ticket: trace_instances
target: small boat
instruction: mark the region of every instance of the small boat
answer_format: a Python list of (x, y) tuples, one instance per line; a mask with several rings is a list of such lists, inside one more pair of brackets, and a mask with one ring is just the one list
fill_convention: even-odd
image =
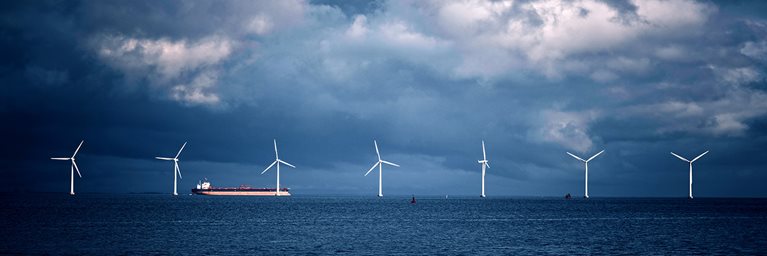
[(410, 203), (412, 204), (416, 204), (416, 200), (414, 196), (413, 196)]
[(570, 199), (572, 198), (570, 193), (568, 193), (565, 195), (565, 199), (569, 200)]

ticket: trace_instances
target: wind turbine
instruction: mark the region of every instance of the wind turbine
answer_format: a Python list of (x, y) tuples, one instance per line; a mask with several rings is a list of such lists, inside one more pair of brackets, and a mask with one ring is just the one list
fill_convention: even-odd
[(65, 158), (60, 157), (56, 158), (50, 158), (53, 160), (71, 161), (71, 165), (70, 170), (71, 168), (70, 189), (70, 195), (74, 195), (74, 172), (77, 171), (77, 173), (80, 178), (82, 177), (78, 167), (75, 161), (75, 157), (84, 142), (84, 140), (83, 139), (79, 145), (72, 156), (73, 157)]
[(376, 151), (378, 157), (378, 161), (374, 164), (364, 176), (367, 176), (377, 165), (379, 168), (379, 185), (378, 196), (380, 197), (384, 196), (382, 194), (382, 164), (386, 164), (398, 167), (400, 167), (400, 166), (394, 163), (386, 161), (381, 159), (380, 153), (377, 144), (377, 143), (374, 139), (374, 143)]
[(486, 168), (490, 168), (489, 166), (489, 162), (487, 159), (486, 154), (484, 141), (482, 141), (483, 159), (484, 160), (478, 160), (478, 163), (482, 164), (481, 165), (482, 173), (482, 177), (481, 196), (482, 198), (486, 197), (485, 192), (485, 180)]
[(279, 196), (280, 194), (280, 163), (284, 164), (293, 168), (297, 168), (296, 167), (280, 159), (279, 159), (277, 147), (276, 143), (276, 139), (274, 140), (274, 144), (275, 154), (276, 160), (264, 170), (261, 174), (263, 174), (276, 164), (277, 172), (277, 184), (276, 186), (277, 190), (275, 196)]
[(692, 183), (693, 185), (692, 176), (692, 166), (693, 162), (697, 160), (710, 151), (705, 151), (705, 152), (696, 157), (692, 160), (688, 160), (678, 155), (673, 152), (671, 152), (671, 154), (680, 159), (684, 161), (689, 163), (689, 198), (691, 199), (693, 198), (692, 191)]
[(589, 158), (590, 159), (585, 160), (569, 152), (566, 153), (568, 154), (576, 159), (581, 161), (584, 162), (585, 166), (585, 191), (584, 198), (589, 198), (588, 191), (588, 162), (592, 160), (605, 151), (606, 150), (603, 150), (598, 153)]
[(187, 142), (185, 142), (180, 149), (175, 157), (171, 158), (167, 157), (155, 157), (156, 159), (170, 161), (174, 161), (174, 186), (173, 195), (175, 196), (179, 195), (177, 193), (177, 178), (181, 178), (182, 180), (182, 177), (178, 163), (179, 159), (178, 159)]

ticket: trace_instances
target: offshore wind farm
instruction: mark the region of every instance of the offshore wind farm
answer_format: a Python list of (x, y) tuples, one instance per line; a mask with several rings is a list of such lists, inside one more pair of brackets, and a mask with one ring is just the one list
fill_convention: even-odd
[[(221, 188), (214, 192), (214, 190), (207, 181), (203, 184), (198, 184), (197, 187), (192, 189), (192, 193), (203, 195), (271, 195), (270, 190), (274, 196), (289, 196), (290, 194), (287, 189), (280, 190), (280, 164), (295, 168), (295, 166), (280, 159), (276, 139), (273, 140), (275, 160), (260, 173), (263, 174), (270, 170), (272, 167), (276, 167), (276, 189), (252, 189), (248, 187), (232, 188)], [(376, 139), (374, 142), (374, 147), (378, 161), (363, 175), (366, 176), (378, 167), (378, 197), (383, 197), (382, 172), (383, 163), (395, 167), (400, 167), (399, 165), (382, 159)], [(188, 142), (184, 142), (177, 153), (174, 157), (155, 157), (157, 160), (174, 161), (173, 182), (173, 191), (172, 195), (178, 196), (177, 187), (177, 179), (182, 177), (178, 162), (181, 154)], [(71, 161), (70, 190), (69, 194), (74, 196), (74, 174), (76, 170), (79, 177), (82, 177), (75, 161), (75, 157), (84, 143), (83, 139), (75, 150), (72, 156), (66, 158), (58, 157), (50, 158), (54, 160)], [(584, 159), (570, 152), (565, 152), (570, 156), (584, 163), (584, 198), (589, 199), (588, 180), (588, 163), (606, 151), (602, 150), (587, 159)], [(485, 183), (486, 169), (489, 168), (489, 161), (487, 157), (484, 140), (481, 140), (483, 159), (477, 161), (481, 166), (481, 190), (480, 197), (485, 198)], [(693, 199), (692, 189), (693, 179), (692, 164), (710, 151), (706, 151), (691, 160), (689, 160), (673, 152), (671, 154), (683, 161), (689, 163), (689, 191), (688, 198)], [(252, 193), (247, 193), (250, 189)]]
[[(241, 186), (237, 188), (215, 188), (211, 186), (209, 181), (204, 182), (199, 182), (196, 187), (191, 189), (193, 194), (206, 195), (225, 195), (244, 196), (251, 195), (262, 196), (266, 195), (283, 196), (290, 196), (289, 189), (280, 189), (281, 185), (280, 180), (280, 164), (295, 168), (295, 166), (280, 159), (276, 139), (273, 140), (275, 160), (260, 173), (262, 175), (274, 167), (276, 170), (276, 182), (275, 189), (265, 188), (251, 188), (248, 186)], [(378, 167), (378, 197), (383, 197), (383, 166), (384, 164), (396, 167), (401, 167), (399, 165), (382, 159), (377, 141), (374, 139), (374, 148), (378, 159), (373, 165), (364, 175), (365, 177)], [(177, 178), (181, 178), (181, 174), (178, 162), (179, 158), (187, 143), (185, 142), (174, 157), (155, 157), (155, 159), (175, 162), (173, 174), (174, 179), (172, 196), (178, 196), (177, 187)], [(606, 151), (602, 150), (587, 159), (582, 158), (570, 152), (565, 152), (570, 156), (584, 163), (584, 198), (589, 199), (588, 180), (588, 163)], [(58, 160), (71, 161), (70, 190), (70, 195), (74, 196), (74, 174), (76, 170), (79, 177), (82, 177), (76, 164), (75, 157), (85, 141), (81, 141), (74, 153), (72, 157), (64, 158), (50, 158), (53, 160)], [(489, 166), (484, 140), (481, 140), (483, 160), (476, 160), (481, 166), (481, 190), (480, 197), (485, 199), (485, 184), (486, 170)], [(689, 163), (689, 191), (688, 198), (693, 200), (692, 189), (693, 180), (692, 171), (692, 164), (710, 151), (706, 151), (691, 160), (689, 160), (673, 152), (670, 153), (679, 159)]]
[(0, 169), (0, 255), (712, 255), (767, 255), (767, 66), (767, 1), (650, 0), (475, 0), (407, 1), (398, 0), (168, 1), (9, 0), (0, 2)]

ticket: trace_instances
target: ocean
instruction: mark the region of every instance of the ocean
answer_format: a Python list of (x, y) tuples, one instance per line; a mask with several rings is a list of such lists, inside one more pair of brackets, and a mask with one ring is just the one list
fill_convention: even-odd
[(674, 255), (700, 254), (767, 255), (767, 199), (725, 199), (599, 198), (566, 200), (561, 198), (469, 197), (416, 197), (416, 204), (410, 204), (411, 196), (389, 196), (382, 198), (369, 196), (221, 197), (198, 196), (83, 194), (72, 197), (65, 194), (41, 194), (13, 195), (0, 195), (0, 254), (155, 255), (313, 255), (335, 254), (356, 255), (511, 255), (653, 254)]

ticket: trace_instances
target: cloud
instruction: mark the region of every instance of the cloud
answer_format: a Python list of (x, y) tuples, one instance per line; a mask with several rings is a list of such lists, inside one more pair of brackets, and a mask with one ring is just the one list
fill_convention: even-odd
[(436, 18), (441, 29), (441, 32), (454, 38), (461, 39), (468, 39), (467, 37), (482, 33), (487, 26), (492, 27), (498, 26), (504, 14), (508, 13), (514, 5), (512, 1), (499, 1), (495, 2), (487, 1), (452, 1), (442, 2), (436, 1), (431, 3), (437, 6), (437, 11)]
[(590, 77), (595, 81), (602, 82), (604, 83), (616, 80), (618, 77), (617, 75), (609, 71), (603, 70), (598, 70), (594, 72), (593, 72)]
[(760, 42), (747, 41), (740, 50), (740, 53), (759, 61), (763, 62), (767, 62), (767, 41), (758, 41)]
[(356, 15), (353, 22), (346, 32), (346, 36), (352, 39), (360, 39), (364, 38), (367, 34), (369, 30), (367, 27), (367, 18), (363, 15)]
[(744, 136), (750, 127), (747, 123), (755, 118), (767, 115), (767, 94), (758, 91), (735, 89), (718, 99), (706, 101), (684, 102), (675, 100), (659, 103), (633, 106), (615, 111), (615, 115), (622, 115), (626, 118), (640, 118), (650, 122), (658, 122), (656, 132), (660, 134), (680, 132), (718, 136)]
[(116, 67), (128, 71), (136, 69), (152, 69), (159, 74), (161, 79), (170, 80), (178, 77), (184, 72), (189, 72), (199, 68), (216, 64), (231, 54), (233, 42), (225, 38), (217, 37), (210, 37), (194, 42), (189, 42), (185, 40), (173, 41), (166, 39), (140, 39), (117, 36), (118, 37), (108, 37), (100, 43), (99, 55)]
[[(715, 9), (707, 4), (691, 1), (636, 1), (630, 3), (635, 7), (633, 12), (617, 9), (606, 2), (585, 0), (564, 2), (543, 0), (522, 2), (458, 1), (446, 1), (423, 2), (409, 6), (416, 11), (404, 11), (403, 3), (390, 4), (389, 10), (397, 14), (426, 35), (441, 39), (451, 45), (451, 54), (456, 54), (462, 59), (451, 70), (457, 72), (461, 78), (476, 77), (495, 79), (522, 70), (542, 75), (551, 79), (561, 79), (570, 75), (583, 76), (579, 69), (572, 72), (565, 65), (589, 55), (624, 51), (628, 48), (645, 46), (635, 44), (640, 40), (670, 36), (671, 40), (697, 35)], [(585, 61), (589, 66), (585, 68), (597, 74), (591, 78), (604, 83), (605, 65), (601, 62)], [(667, 58), (679, 58), (683, 48), (661, 50), (659, 54)], [(436, 24), (436, 28), (427, 24)], [(637, 51), (625, 51), (632, 54)], [(667, 10), (674, 10), (673, 15)], [(645, 66), (649, 59), (644, 59)]]
[[(237, 11), (221, 24), (224, 32), (210, 30), (209, 35), (195, 39), (155, 39), (115, 35), (109, 40), (102, 40), (100, 55), (121, 70), (141, 70), (133, 73), (146, 73), (138, 67), (154, 65), (157, 76), (149, 76), (153, 82), (185, 77), (184, 81), (172, 82), (164, 87), (187, 86), (196, 79), (195, 72), (210, 73), (209, 67), (225, 65), (236, 45), (255, 45), (265, 52), (291, 47), (316, 46), (316, 51), (283, 52), (282, 61), (292, 58), (298, 60), (291, 65), (318, 60), (327, 76), (337, 82), (360, 77), (353, 74), (370, 71), (375, 63), (404, 61), (427, 69), (452, 79), (476, 79), (482, 81), (497, 81), (512, 78), (534, 78), (540, 76), (555, 80), (571, 77), (587, 78), (600, 83), (614, 83), (628, 76), (646, 76), (653, 61), (625, 48), (638, 47), (634, 41), (666, 35), (694, 34), (716, 9), (706, 4), (689, 1), (633, 1), (634, 11), (621, 10), (601, 1), (582, 0), (562, 3), (554, 1), (507, 2), (469, 1), (385, 2), (379, 11), (345, 17), (331, 6), (313, 5), (299, 1), (282, 4), (247, 4), (240, 8), (254, 10), (250, 14)], [(212, 96), (200, 101), (188, 101), (184, 103), (224, 104), (240, 97), (242, 89), (231, 95), (212, 86), (199, 87), (175, 91), (199, 91)], [(683, 58), (684, 49), (675, 44), (657, 47), (657, 56), (667, 59)], [(675, 17), (657, 14), (654, 10), (676, 7)], [(274, 45), (280, 37), (294, 40), (286, 45)], [(176, 93), (169, 98), (180, 100), (201, 97), (179, 97)], [(217, 73), (218, 79), (229, 79), (229, 74)], [(229, 24), (238, 24), (241, 30), (229, 28)], [(614, 56), (601, 56), (605, 53), (619, 53)], [(264, 55), (250, 51), (251, 56)], [(232, 60), (231, 65), (242, 64)], [(286, 17), (274, 15), (282, 12)]]
[(173, 41), (169, 39), (152, 39), (132, 38), (120, 36), (106, 36), (97, 41), (98, 53), (102, 59), (113, 67), (132, 77), (147, 77), (153, 85), (160, 87), (170, 87), (172, 98), (181, 102), (192, 104), (214, 104), (220, 102), (215, 89), (217, 82), (219, 65), (231, 55), (235, 47), (235, 42), (225, 37), (213, 36), (194, 41), (183, 40)]
[[(128, 74), (143, 74), (150, 82), (166, 89), (171, 99), (187, 104), (218, 105), (271, 101), (265, 92), (299, 95), (306, 98), (301, 103), (363, 119), (383, 117), (393, 110), (408, 124), (444, 107), (444, 84), (472, 81), (485, 86), (506, 87), (512, 90), (535, 84), (541, 79), (553, 84), (581, 79), (609, 87), (577, 85), (580, 94), (613, 95), (625, 100), (656, 96), (697, 81), (680, 81), (661, 70), (677, 63), (708, 62), (714, 76), (723, 83), (739, 85), (761, 81), (762, 75), (758, 69), (724, 63), (718, 50), (685, 42), (698, 39), (718, 9), (713, 4), (690, 1), (630, 1), (624, 6), (589, 0), (564, 2), (542, 0), (517, 2), (469, 1), (383, 2), (379, 9), (348, 16), (333, 6), (293, 2), (283, 5), (243, 6), (253, 13), (237, 13), (230, 23), (241, 24), (244, 30), (225, 28), (226, 33), (209, 31), (209, 35), (196, 38), (161, 39), (121, 36), (113, 36), (111, 40), (102, 40), (100, 56), (114, 67)], [(662, 133), (674, 131), (702, 131), (714, 135), (743, 133), (752, 114), (722, 114), (705, 120), (700, 111), (716, 101), (694, 97), (681, 99), (674, 98), (652, 103), (617, 103), (617, 109), (630, 109), (622, 116), (634, 114), (654, 117)], [(586, 151), (594, 143), (587, 131), (600, 121), (594, 113), (610, 113), (599, 103), (576, 105), (568, 112), (546, 110), (543, 119), (520, 117), (518, 121), (534, 124), (532, 130), (547, 141)], [(646, 110), (658, 107), (658, 112), (701, 118), (695, 125), (682, 127), (666, 122), (664, 117)], [(759, 56), (759, 43), (745, 42), (736, 50), (749, 57)], [(739, 93), (722, 91), (709, 81), (700, 85), (702, 89), (717, 90), (720, 102)], [(370, 95), (372, 90), (386, 94), (388, 99), (381, 103), (371, 102), (359, 95)], [(531, 104), (530, 99), (520, 99), (515, 102), (501, 103), (505, 108)], [(444, 115), (430, 115), (433, 123), (452, 125)], [(556, 92), (541, 98), (543, 102), (564, 98), (566, 94)], [(700, 66), (674, 67), (681, 72), (700, 72)], [(265, 10), (279, 10), (292, 18), (280, 18)], [(648, 84), (667, 84), (672, 88), (644, 87)], [(692, 60), (690, 52), (701, 53)], [(467, 113), (461, 113), (459, 118), (467, 118)], [(247, 45), (245, 54), (238, 53)]]
[(575, 150), (582, 153), (588, 151), (593, 147), (594, 143), (588, 132), (590, 124), (599, 117), (599, 113), (594, 111), (580, 112), (569, 112), (554, 110), (546, 110), (541, 113), (541, 121), (537, 133), (538, 139), (543, 141), (556, 143), (566, 148)]
[[(650, 28), (654, 28), (654, 32), (680, 32), (684, 30), (698, 28), (708, 20), (709, 15), (717, 10), (710, 5), (690, 0), (673, 1), (659, 0), (637, 0), (632, 2), (637, 6), (636, 12), (640, 19), (647, 22)], [(692, 31), (685, 31), (688, 33)]]
[(274, 24), (268, 16), (259, 15), (254, 17), (245, 25), (246, 31), (254, 33), (258, 35), (265, 35), (272, 31)]
[(683, 61), (689, 58), (685, 48), (677, 45), (672, 45), (668, 46), (661, 46), (655, 50), (655, 56), (662, 60), (671, 61)]
[(730, 68), (725, 71), (721, 74), (721, 79), (730, 84), (739, 85), (745, 84), (762, 80), (763, 74), (756, 69), (749, 67), (741, 67), (737, 68)]
[(214, 93), (206, 92), (216, 85), (217, 77), (218, 73), (213, 71), (208, 71), (197, 76), (189, 83), (176, 85), (172, 89), (172, 95), (174, 99), (183, 102), (194, 104), (208, 104), (212, 105), (220, 102), (219, 96)]

